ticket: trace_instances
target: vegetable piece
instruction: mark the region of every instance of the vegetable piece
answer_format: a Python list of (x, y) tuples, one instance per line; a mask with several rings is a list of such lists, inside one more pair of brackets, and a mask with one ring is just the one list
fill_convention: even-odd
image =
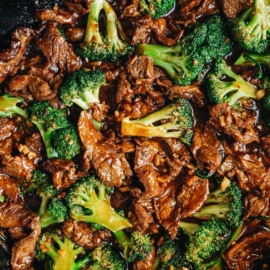
[(167, 14), (174, 8), (175, 4), (175, 0), (140, 0), (139, 4), (140, 8), (140, 12), (143, 14), (150, 14), (154, 20), (158, 18), (166, 15)]
[(102, 70), (98, 69), (94, 71), (88, 71), (82, 70), (76, 71), (69, 76), (60, 87), (60, 96), (65, 105), (70, 106), (76, 104), (84, 110), (89, 109), (91, 104), (95, 103), (99, 103), (99, 95), (100, 87), (106, 84), (106, 79), (105, 74)]
[(0, 117), (7, 117), (17, 114), (27, 119), (28, 117), (27, 111), (17, 106), (17, 104), (23, 102), (23, 99), (19, 97), (13, 97), (7, 94), (3, 94), (5, 95), (0, 96)]
[(201, 24), (190, 33), (183, 38), (174, 46), (170, 47), (162, 45), (148, 44), (140, 44), (135, 48), (135, 53), (139, 55), (145, 55), (150, 56), (153, 60), (154, 64), (163, 68), (164, 68), (175, 84), (188, 85), (202, 73), (206, 64), (213, 60), (219, 59), (231, 52), (231, 43), (229, 38), (227, 38), (227, 34), (225, 30), (225, 23), (218, 15), (213, 16), (206, 22)]
[(270, 17), (270, 4), (268, 0), (254, 0), (252, 6), (247, 9), (242, 13), (235, 18), (231, 20), (231, 30), (235, 40), (236, 40), (243, 49), (252, 52), (263, 53), (267, 48), (269, 44)]
[(70, 125), (69, 127), (58, 130), (55, 131), (52, 135), (52, 144), (57, 153), (58, 157), (58, 158), (70, 160), (78, 154), (80, 153), (81, 147), (80, 140), (77, 131), (76, 127), (74, 125)]
[[(171, 138), (179, 138), (183, 143), (190, 144), (192, 139), (193, 131), (192, 129), (194, 121), (191, 107), (189, 103), (185, 98), (179, 98), (169, 105), (163, 108), (140, 119), (131, 120), (127, 117), (122, 120), (121, 131), (123, 135), (134, 136), (156, 137)], [(161, 124), (156, 124), (160, 122), (161, 120)]]
[[(93, 0), (90, 9), (87, 22), (85, 39), (84, 40), (77, 52), (80, 56), (90, 61), (103, 61), (116, 62), (123, 58), (126, 54), (132, 50), (132, 47), (128, 44), (126, 40), (127, 40), (121, 24), (117, 17), (115, 12), (110, 4), (107, 0)], [(104, 38), (100, 32), (99, 21), (101, 11), (103, 11), (106, 18), (106, 35)]]
[(270, 116), (269, 118), (270, 112), (270, 79), (267, 77), (265, 77), (262, 81), (261, 85), (265, 92), (265, 94), (261, 101), (261, 116), (264, 121), (269, 128), (270, 126)]
[(269, 69), (270, 65), (270, 54), (260, 54), (247, 52), (243, 52), (235, 62), (234, 65), (243, 65), (249, 63), (261, 64), (266, 65)]
[(57, 153), (52, 145), (52, 136), (53, 132), (59, 129), (65, 128), (71, 125), (67, 119), (67, 111), (63, 109), (57, 109), (51, 106), (48, 101), (44, 102), (34, 101), (30, 108), (30, 119), (36, 126), (39, 131), (44, 143), (48, 159), (57, 157)]
[(128, 236), (123, 230), (114, 232), (114, 235), (117, 240), (119, 245), (122, 247), (123, 251), (123, 255), (126, 261), (131, 262), (137, 259), (144, 261), (147, 257), (147, 255), (151, 252), (152, 248), (152, 245), (150, 237), (148, 235), (138, 231), (134, 231)]
[[(207, 74), (206, 78), (205, 83), (207, 90), (207, 94), (210, 101), (214, 103), (221, 103), (225, 101), (231, 106), (236, 105), (238, 100), (242, 98), (251, 98), (257, 100), (256, 92), (257, 94), (257, 88), (241, 78), (241, 77), (232, 71), (230, 67), (226, 64), (225, 60), (221, 60), (216, 62), (212, 70)], [(223, 80), (224, 75), (230, 78), (230, 79)]]
[(74, 220), (93, 223), (103, 226), (109, 229), (114, 232), (131, 226), (131, 224), (123, 217), (115, 211), (112, 207), (110, 203), (111, 189), (102, 183), (99, 179), (94, 176), (89, 176), (82, 179), (76, 183), (70, 188), (66, 197), (67, 204), (69, 208), (69, 214)]

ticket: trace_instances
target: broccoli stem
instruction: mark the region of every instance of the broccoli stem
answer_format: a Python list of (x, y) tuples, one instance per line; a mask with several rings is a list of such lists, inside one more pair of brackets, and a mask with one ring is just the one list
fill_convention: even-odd
[(41, 202), (38, 212), (37, 211), (38, 216), (42, 216), (46, 213), (48, 206), (48, 204), (51, 199), (52, 198), (48, 198), (44, 196), (41, 197)]
[(40, 216), (40, 222), (41, 228), (45, 228), (53, 224), (59, 223), (64, 221), (64, 217), (60, 217), (58, 218), (54, 217), (54, 215), (48, 212), (46, 212), (46, 213)]
[(121, 231), (118, 231), (114, 232), (114, 235), (120, 245), (123, 249), (124, 251), (129, 244), (130, 244), (130, 239), (126, 234), (126, 233), (120, 230)]
[(235, 65), (242, 65), (248, 63), (253, 63), (251, 62), (262, 64), (268, 65), (266, 66), (270, 67), (270, 54), (261, 54), (249, 53), (245, 52), (241, 54), (234, 64)]
[(195, 223), (186, 222), (182, 221), (180, 221), (179, 225), (179, 229), (180, 227), (184, 232), (186, 235), (190, 236), (194, 234), (194, 233), (200, 229), (200, 225)]
[(218, 219), (226, 219), (226, 214), (229, 210), (228, 205), (227, 203), (221, 203), (219, 204), (214, 204), (205, 206), (198, 212), (193, 215), (195, 217), (197, 217), (201, 219), (205, 219), (208, 220), (214, 217)]

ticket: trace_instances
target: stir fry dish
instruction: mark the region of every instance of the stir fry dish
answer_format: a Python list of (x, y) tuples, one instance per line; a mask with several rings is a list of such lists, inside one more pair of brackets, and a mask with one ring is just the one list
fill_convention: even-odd
[(36, 0), (32, 21), (13, 27), (10, 40), (0, 51), (0, 270), (149, 270), (263, 270), (270, 269), (270, 17), (270, 2), (266, 0), (177, 0), (63, 0), (40, 4)]

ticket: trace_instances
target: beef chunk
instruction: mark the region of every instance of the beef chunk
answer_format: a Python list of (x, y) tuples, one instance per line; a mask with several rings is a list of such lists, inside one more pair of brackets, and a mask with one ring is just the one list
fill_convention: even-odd
[(245, 9), (246, 9), (252, 5), (253, 1), (254, 0), (221, 0), (223, 11), (223, 12), (227, 18), (235, 18), (238, 14), (240, 12)]
[(152, 245), (152, 249), (150, 253), (149, 253), (144, 261), (136, 260), (132, 263), (132, 270), (151, 270), (154, 264), (156, 256), (155, 247), (156, 246)]
[(11, 264), (13, 270), (27, 270), (31, 269), (34, 258), (36, 242), (39, 236), (41, 230), (40, 225), (39, 217), (29, 210), (23, 207), (23, 205), (15, 203), (0, 203), (0, 227), (5, 229), (19, 227), (24, 227), (28, 232), (27, 236), (15, 242), (12, 248), (12, 253)]
[(71, 239), (71, 241), (78, 245), (83, 247), (86, 249), (93, 249), (100, 245), (103, 241), (109, 241), (111, 237), (111, 235), (110, 231), (106, 229), (98, 230), (93, 231), (88, 225), (87, 223), (79, 222), (70, 219), (65, 221), (63, 226), (62, 227), (64, 233), (67, 237)]
[(270, 157), (270, 135), (268, 135), (266, 136), (261, 138), (261, 144), (262, 148), (266, 154)]
[(98, 176), (106, 185), (119, 187), (123, 185), (127, 185), (130, 181), (130, 177), (132, 176), (132, 171), (128, 162), (120, 146), (117, 145), (112, 139), (104, 137), (95, 127), (92, 122), (92, 117), (91, 112), (82, 111), (79, 119), (78, 126), (78, 130), (80, 138), (93, 168), (96, 170)]
[(12, 38), (11, 47), (4, 51), (0, 53), (0, 84), (10, 75), (11, 75), (13, 71), (20, 63), (24, 58), (29, 47), (31, 41), (35, 35), (34, 30), (29, 28), (17, 28), (15, 32), (12, 34)]
[(260, 259), (263, 254), (269, 251), (270, 247), (270, 232), (265, 230), (261, 230), (249, 236), (244, 237), (238, 241), (233, 245), (231, 247), (223, 256), (226, 262), (229, 269), (244, 270), (253, 269), (252, 267), (255, 262)]
[(190, 149), (197, 163), (198, 169), (202, 171), (206, 169), (211, 173), (215, 172), (220, 166), (222, 161), (222, 154), (221, 152), (223, 149), (221, 142), (217, 139), (216, 133), (211, 129), (205, 129), (202, 131), (195, 131)]

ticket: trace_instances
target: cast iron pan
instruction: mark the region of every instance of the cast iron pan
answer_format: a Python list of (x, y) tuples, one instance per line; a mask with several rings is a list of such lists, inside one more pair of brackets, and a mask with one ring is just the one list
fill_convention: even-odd
[(35, 20), (35, 9), (51, 8), (56, 4), (61, 4), (63, 0), (0, 0), (0, 51), (8, 47), (10, 43), (11, 33), (19, 26), (23, 26), (34, 27), (38, 24)]

